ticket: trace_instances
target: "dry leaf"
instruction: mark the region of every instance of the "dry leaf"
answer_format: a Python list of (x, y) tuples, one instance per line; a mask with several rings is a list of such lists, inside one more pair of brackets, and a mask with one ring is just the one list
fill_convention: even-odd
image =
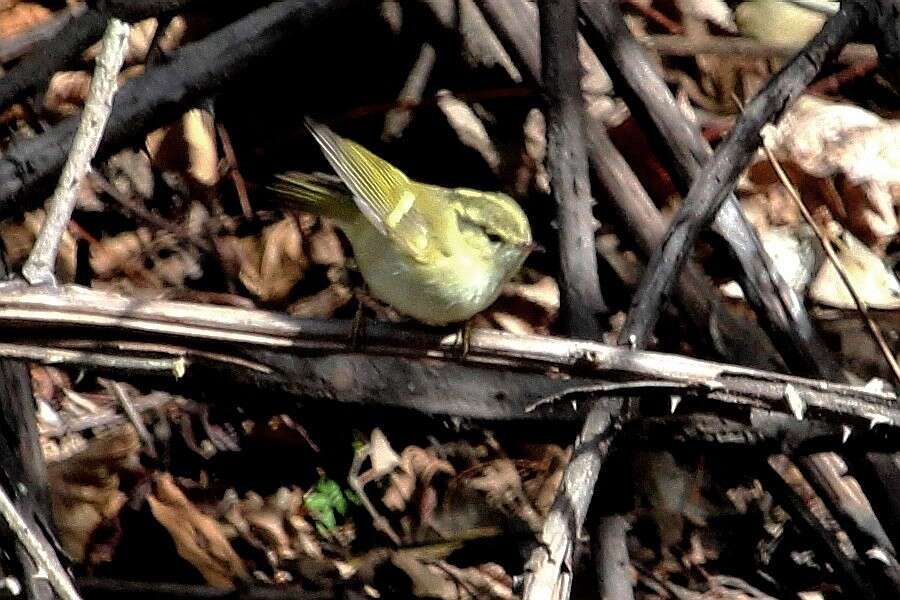
[[(759, 235), (765, 251), (771, 258), (776, 269), (792, 289), (803, 295), (820, 268), (823, 259), (821, 245), (810, 227), (804, 223), (800, 225), (768, 228)], [(733, 298), (744, 298), (743, 291), (735, 281), (721, 286), (724, 295)]]
[(307, 318), (331, 318), (338, 309), (346, 305), (353, 297), (352, 291), (342, 283), (333, 283), (323, 290), (311, 296), (302, 298), (288, 307), (287, 312), (292, 315)]
[(101, 522), (116, 516), (126, 500), (125, 495), (119, 491), (119, 473), (129, 465), (136, 465), (140, 445), (138, 437), (133, 428), (129, 426), (82, 444), (81, 450), (77, 455), (48, 465), (53, 517), (63, 547), (78, 563), (85, 560), (91, 538)]
[(425, 449), (415, 446), (409, 446), (401, 452), (399, 468), (390, 475), (390, 484), (383, 496), (382, 500), (386, 507), (395, 511), (404, 511), (418, 488), (424, 490), (421, 495), (423, 503), (434, 504), (436, 492), (430, 487), (433, 479), (440, 473), (451, 476), (455, 474), (455, 469), (446, 461), (437, 457), (431, 449)]
[(721, 28), (732, 33), (737, 33), (737, 28), (730, 7), (722, 0), (679, 0), (678, 5), (684, 14), (699, 20), (707, 20), (715, 24)]
[[(157, 28), (157, 21), (154, 17), (132, 24), (124, 61), (126, 65), (134, 65), (145, 61)], [(180, 46), (184, 39), (187, 29), (185, 18), (178, 14), (172, 19), (167, 28), (159, 40), (159, 46), (162, 51), (169, 52)], [(100, 41), (87, 48), (83, 54), (83, 58), (88, 61), (97, 59), (102, 45)]]
[(523, 158), (523, 164), (517, 177), (515, 188), (518, 194), (523, 195), (528, 193), (532, 180), (535, 190), (545, 194), (550, 194), (549, 175), (545, 167), (546, 151), (546, 123), (543, 113), (535, 108), (528, 112), (523, 127), (524, 144), (525, 154)]
[[(848, 232), (844, 232), (840, 240), (834, 240), (838, 256), (854, 288), (864, 301), (872, 308), (891, 309), (900, 308), (900, 280), (887, 268), (882, 260)], [(831, 261), (825, 261), (809, 290), (809, 296), (813, 301), (836, 308), (855, 309), (856, 304)]]
[(469, 105), (454, 96), (448, 90), (440, 90), (437, 95), (437, 104), (458, 136), (462, 144), (477, 151), (494, 172), (498, 171), (500, 164), (500, 155), (482, 122)]
[[(4, 221), (0, 224), (0, 235), (6, 251), (6, 258), (8, 266), (14, 270), (18, 270), (24, 263), (33, 246), (45, 218), (45, 213), (43, 209), (38, 209), (33, 211), (26, 212), (21, 223), (11, 219)], [(57, 281), (61, 283), (74, 283), (77, 266), (77, 241), (67, 229), (61, 237), (55, 270)]]
[(400, 457), (393, 449), (384, 433), (380, 429), (376, 428), (372, 431), (369, 442), (370, 446), (369, 456), (372, 464), (372, 471), (374, 471), (376, 479), (391, 472), (400, 465)]
[(115, 154), (106, 161), (103, 169), (107, 179), (122, 195), (131, 198), (149, 199), (153, 197), (154, 189), (154, 178), (149, 158), (145, 152), (126, 148)]
[(260, 235), (237, 238), (229, 236), (221, 239), (221, 251), (229, 262), (233, 262), (238, 268), (238, 276), (249, 292), (261, 300), (268, 302), (284, 300), (297, 282), (301, 280), (309, 263), (302, 249), (302, 237), (297, 221), (289, 216), (278, 222), (265, 228)]
[(182, 174), (187, 178), (188, 184), (207, 190), (215, 186), (219, 179), (219, 159), (216, 142), (215, 125), (212, 115), (201, 109), (192, 109), (183, 115), (179, 121), (168, 126), (151, 132), (146, 139), (145, 146), (154, 166), (163, 170)]
[(392, 564), (403, 571), (411, 579), (413, 596), (428, 598), (438, 598), (444, 600), (471, 600), (494, 599), (511, 600), (517, 597), (512, 590), (512, 580), (499, 565), (492, 563), (461, 569), (442, 561), (423, 560), (408, 552), (395, 552), (391, 559)]
[[(800, 98), (781, 120), (778, 126), (764, 131), (769, 146), (780, 160), (792, 163), (811, 177), (824, 180), (834, 179), (836, 186), (834, 195), (844, 206), (831, 210), (833, 216), (858, 237), (868, 242), (885, 244), (900, 230), (894, 208), (895, 198), (900, 197), (900, 155), (896, 152), (900, 139), (900, 121), (889, 121), (859, 107), (804, 96)], [(804, 194), (804, 200), (810, 202), (809, 194)]]
[(512, 314), (496, 310), (491, 310), (490, 315), (493, 320), (502, 330), (519, 335), (531, 335), (536, 332), (529, 322), (522, 318)]
[(541, 455), (537, 475), (524, 482), (523, 488), (539, 513), (544, 516), (548, 513), (555, 498), (558, 488), (571, 455), (571, 448), (565, 450), (557, 445), (553, 444), (547, 444), (539, 447), (538, 451)]
[(39, 4), (27, 2), (21, 2), (13, 5), (6, 10), (0, 13), (0, 38), (8, 38), (24, 32), (31, 28), (48, 19), (52, 16), (52, 11)]
[(99, 243), (91, 245), (89, 262), (93, 271), (98, 278), (105, 279), (122, 272), (139, 261), (143, 264), (143, 257), (148, 250), (152, 241), (152, 235), (147, 228), (141, 227), (134, 231), (124, 232), (114, 236), (102, 238)]
[(43, 101), (44, 109), (61, 117), (72, 116), (80, 111), (88, 95), (91, 81), (91, 74), (85, 71), (59, 71), (53, 75), (48, 85)]
[[(79, 113), (85, 102), (89, 93), (91, 74), (85, 71), (61, 71), (54, 74), (49, 83), (43, 101), (44, 110), (62, 119)], [(123, 70), (117, 78), (118, 86), (123, 85), (126, 81), (143, 73), (143, 66), (136, 66)]]
[(308, 252), (310, 261), (314, 264), (325, 266), (344, 266), (346, 259), (341, 241), (333, 225), (328, 222), (323, 220), (321, 224), (321, 228), (308, 237)]
[(153, 515), (170, 533), (175, 543), (178, 554), (197, 568), (211, 586), (223, 588), (233, 588), (235, 579), (247, 581), (250, 577), (242, 560), (225, 537), (214, 519), (200, 511), (184, 494), (176, 485), (171, 475), (165, 473), (154, 476), (154, 494), (147, 497)]

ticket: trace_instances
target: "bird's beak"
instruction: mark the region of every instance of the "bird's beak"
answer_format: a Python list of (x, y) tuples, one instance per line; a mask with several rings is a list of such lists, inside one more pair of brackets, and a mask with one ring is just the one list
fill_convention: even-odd
[(535, 242), (530, 242), (523, 247), (529, 253), (545, 253), (546, 249), (541, 245)]

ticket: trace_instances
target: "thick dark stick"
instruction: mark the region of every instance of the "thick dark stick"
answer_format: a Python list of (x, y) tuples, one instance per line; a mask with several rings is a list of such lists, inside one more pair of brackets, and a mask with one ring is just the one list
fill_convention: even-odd
[[(587, 41), (598, 53), (617, 81), (620, 93), (628, 91), (633, 98), (628, 104), (639, 115), (644, 115), (671, 151), (681, 183), (686, 190), (712, 152), (699, 129), (685, 118), (666, 84), (658, 74), (643, 48), (630, 32), (616, 3), (609, 0), (581, 0), (580, 8), (586, 23), (583, 32)], [(840, 377), (840, 368), (817, 333), (801, 300), (779, 274), (762, 245), (756, 232), (746, 219), (735, 197), (731, 193), (716, 216), (712, 226), (731, 248), (742, 269), (741, 286), (791, 368), (806, 375), (835, 379)]]
[[(845, 378), (832, 355), (821, 341), (802, 302), (774, 268), (771, 259), (762, 248), (757, 234), (747, 221), (733, 195), (728, 196), (711, 227), (729, 244), (745, 271), (741, 284), (761, 320), (771, 333), (792, 371), (809, 376), (841, 381)], [(684, 117), (666, 85), (659, 76), (640, 45), (628, 29), (617, 6), (608, 0), (582, 1), (580, 5), (586, 24), (584, 34), (589, 43), (602, 54), (621, 90), (627, 90), (638, 100), (629, 104), (640, 114), (645, 111), (662, 138), (668, 143), (682, 181), (689, 185), (712, 152), (699, 130)], [(821, 496), (857, 544), (868, 548), (882, 529), (870, 511), (872, 523), (841, 511), (835, 499), (847, 491), (837, 488)], [(799, 464), (803, 469), (824, 459), (815, 457)], [(888, 572), (893, 566), (880, 563)], [(889, 586), (895, 577), (886, 577)]]
[[(523, 595), (526, 600), (553, 596), (568, 598), (572, 580), (571, 561), (574, 542), (584, 521), (594, 489), (624, 404), (620, 401), (613, 407), (599, 405), (592, 408), (585, 421), (576, 443), (576, 455), (566, 468), (563, 481), (541, 533), (542, 545), (532, 553), (526, 566), (528, 574)], [(568, 42), (570, 76), (580, 77), (580, 61), (577, 54), (577, 33), (576, 6), (573, 0), (569, 6), (551, 3), (549, 15), (544, 4), (539, 17), (540, 39), (527, 3), (492, 0), (481, 0), (482, 8), (520, 70), (534, 82), (549, 88), (551, 83), (542, 79), (548, 76), (559, 76), (552, 71), (560, 60), (558, 44)], [(584, 120), (582, 95), (576, 78), (575, 91), (569, 91), (570, 98), (557, 98), (558, 102), (567, 101), (576, 117), (582, 144)], [(589, 210), (581, 226), (590, 226), (589, 247), (593, 257), (593, 273), (596, 274), (596, 253), (593, 232), (593, 217)], [(548, 160), (566, 161), (565, 154), (550, 155), (548, 148)], [(566, 251), (562, 237), (566, 232), (561, 222), (561, 253)], [(582, 253), (584, 245), (577, 241), (572, 250)], [(579, 192), (577, 188), (566, 190), (576, 199)], [(553, 23), (560, 17), (571, 19), (568, 23)], [(586, 164), (582, 146), (579, 167)], [(571, 329), (576, 336), (580, 334), (573, 323)], [(566, 24), (571, 28), (570, 34), (564, 33)], [(572, 12), (554, 13), (562, 9)], [(548, 133), (551, 125), (548, 118)], [(567, 223), (571, 227), (579, 224)]]
[(594, 538), (594, 559), (599, 590), (601, 598), (623, 600), (634, 597), (631, 582), (628, 576), (622, 577), (623, 573), (627, 574), (630, 563), (626, 541), (626, 536), (628, 529), (628, 523), (623, 515), (613, 514), (601, 516)]
[(540, 0), (541, 75), (547, 102), (547, 165), (550, 177), (551, 193), (557, 204), (557, 220), (561, 269), (561, 285), (564, 318), (570, 334), (586, 339), (598, 339), (602, 333), (596, 316), (607, 311), (600, 291), (595, 240), (595, 228), (585, 146), (583, 104), (580, 80), (582, 72), (578, 54), (577, 11), (575, 0)]
[(100, 39), (105, 27), (106, 19), (99, 11), (89, 9), (71, 20), (59, 34), (38, 44), (0, 79), (0, 109), (4, 109), (46, 84), (55, 72), (63, 69), (77, 58), (80, 53), (91, 44)]
[(831, 564), (845, 594), (855, 598), (875, 600), (880, 597), (872, 587), (863, 573), (863, 565), (857, 560), (851, 560), (839, 545), (834, 535), (825, 529), (821, 522), (811, 511), (803, 500), (785, 480), (782, 475), (782, 465), (774, 465), (764, 459), (761, 468), (761, 474), (766, 488), (771, 490), (777, 501), (791, 517), (797, 527), (805, 532), (813, 545)]
[(819, 71), (829, 56), (843, 47), (859, 29), (865, 17), (865, 10), (861, 4), (851, 2), (842, 4), (841, 9), (794, 59), (790, 61), (748, 105), (728, 137), (719, 147), (696, 178), (673, 221), (662, 246), (653, 255), (637, 292), (623, 330), (623, 338), (641, 343), (650, 337), (661, 312), (666, 297), (669, 293), (699, 234), (710, 222), (733, 189), (737, 178), (755, 154), (763, 125), (779, 117)]
[(41, 41), (16, 65), (0, 79), (0, 110), (34, 92), (47, 83), (52, 75), (76, 60), (84, 49), (101, 38), (109, 13), (127, 21), (137, 21), (166, 12), (182, 10), (201, 0), (112, 0), (97, 3), (98, 9), (89, 9), (74, 17), (54, 37)]
[[(124, 144), (177, 117), (188, 107), (213, 94), (234, 78), (246, 73), (276, 49), (278, 45), (322, 24), (324, 18), (336, 14), (350, 4), (352, 0), (283, 0), (263, 7), (199, 41), (181, 48), (172, 53), (171, 61), (127, 82), (117, 93), (99, 153), (108, 154)], [(0, 163), (0, 215), (15, 210), (14, 200), (59, 173), (65, 160), (78, 124), (78, 116), (65, 121), (42, 135), (13, 145)]]
[[(569, 332), (576, 337), (599, 339), (601, 332), (596, 316), (606, 310), (600, 291), (594, 235), (595, 229), (584, 136), (584, 108), (580, 83), (581, 65), (578, 54), (577, 0), (542, 0), (539, 4), (539, 24), (541, 51), (541, 79), (547, 99), (548, 168), (557, 208), (564, 311)], [(595, 484), (616, 432), (622, 402), (620, 398), (611, 405), (592, 408), (575, 443), (575, 449), (540, 535), (540, 545), (531, 555), (526, 566), (524, 600), (543, 598), (568, 598), (574, 574), (573, 557), (576, 539), (585, 519)]]
[[(0, 466), (3, 482), (9, 485), (8, 491), (20, 513), (34, 531), (41, 531), (37, 524), (47, 528), (51, 525), (48, 481), (46, 468), (35, 417), (35, 401), (32, 394), (31, 378), (27, 364), (19, 360), (0, 359), (0, 451)], [(29, 599), (52, 599), (55, 595), (46, 580), (35, 578), (39, 570), (31, 557), (21, 544), (15, 543), (15, 554), (22, 569), (20, 576), (25, 597)], [(4, 259), (0, 255), (0, 277), (5, 278), (8, 272)], [(12, 541), (16, 538), (3, 526), (6, 540)], [(46, 547), (48, 552), (53, 552), (54, 548), (47, 542)]]
[[(689, 261), (683, 270), (676, 289), (677, 301), (694, 327), (703, 334), (705, 341), (727, 362), (771, 370), (783, 370), (784, 366), (772, 342), (755, 321), (733, 310), (723, 303), (714, 286), (695, 262)], [(606, 188), (627, 229), (647, 257), (661, 244), (666, 229), (666, 222), (625, 159), (612, 142), (603, 123), (595, 121), (588, 124), (589, 153), (595, 174)]]
[[(768, 338), (756, 324), (727, 310), (711, 287), (704, 284), (702, 272), (696, 267), (679, 288), (681, 304), (699, 330), (703, 331), (707, 342), (723, 357), (732, 362), (763, 368), (781, 370), (783, 366)], [(665, 223), (625, 160), (609, 139), (604, 124), (596, 119), (587, 124), (589, 158), (597, 175), (607, 188), (628, 226), (648, 256), (659, 245), (665, 231)], [(480, 8), (526, 78), (536, 85), (540, 85), (539, 70), (540, 58), (537, 17), (530, 3), (501, 0), (479, 0)]]

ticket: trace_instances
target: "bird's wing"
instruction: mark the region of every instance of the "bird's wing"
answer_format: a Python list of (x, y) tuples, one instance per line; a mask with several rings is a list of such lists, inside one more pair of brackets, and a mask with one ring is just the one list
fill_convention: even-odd
[(439, 251), (439, 236), (434, 234), (442, 228), (439, 223), (431, 222), (439, 218), (440, 210), (421, 211), (419, 207), (433, 200), (424, 195), (425, 187), (410, 181), (401, 171), (356, 143), (339, 136), (326, 126), (307, 119), (307, 125), (331, 165), (353, 194), (356, 203), (362, 213), (381, 233), (390, 238), (417, 260), (427, 261), (432, 253)]

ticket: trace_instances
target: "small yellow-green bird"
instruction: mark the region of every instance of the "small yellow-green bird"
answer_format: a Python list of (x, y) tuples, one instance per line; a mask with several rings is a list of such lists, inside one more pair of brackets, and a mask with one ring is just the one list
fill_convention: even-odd
[(339, 136), (326, 126), (308, 120), (307, 125), (340, 180), (292, 172), (278, 175), (278, 182), (270, 188), (280, 195), (298, 202), (302, 209), (330, 217), (346, 234), (352, 246), (361, 273), (374, 295), (404, 314), (430, 325), (443, 325), (464, 321), (493, 303), (499, 295), (502, 284), (517, 272), (533, 247), (531, 230), (526, 215), (515, 201), (505, 194), (464, 189), (450, 189), (413, 181), (399, 170), (356, 143)]
[(829, 0), (749, 0), (738, 5), (735, 10), (735, 21), (741, 34), (775, 46), (802, 47), (821, 29), (828, 17), (836, 12), (840, 6), (838, 2)]

